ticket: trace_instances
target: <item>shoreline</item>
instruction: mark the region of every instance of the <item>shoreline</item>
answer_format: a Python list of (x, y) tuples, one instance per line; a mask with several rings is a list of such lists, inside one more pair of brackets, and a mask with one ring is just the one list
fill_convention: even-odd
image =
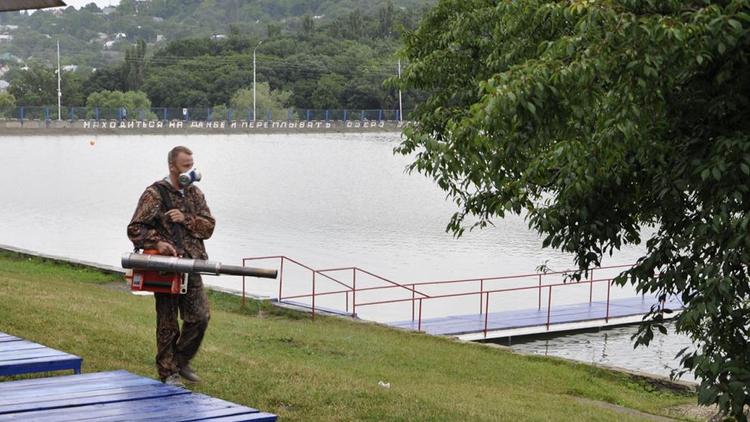
[[(416, 420), (574, 420), (585, 414), (589, 420), (671, 420), (682, 415), (674, 410), (693, 405), (697, 396), (658, 388), (618, 372), (564, 360), (520, 355), (497, 348), (421, 334), (400, 332), (377, 324), (338, 318), (320, 318), (313, 322), (308, 314), (275, 308), (266, 301), (249, 301), (244, 307), (238, 297), (209, 291), (213, 317), (208, 337), (194, 363), (206, 376), (199, 392), (257, 408), (262, 407), (287, 420), (329, 420), (334, 413), (341, 420), (401, 419)], [(0, 312), (5, 331), (84, 358), (84, 373), (120, 369), (153, 378), (154, 324), (153, 299), (131, 295), (120, 277), (2, 252), (0, 295), (5, 303)], [(460, 405), (445, 407), (445, 396)]]
[[(699, 383), (679, 380), (673, 380), (668, 377), (616, 366), (581, 361), (552, 356), (543, 356), (544, 358), (555, 359), (617, 372), (636, 380), (640, 380), (648, 383), (653, 386), (679, 392), (695, 392)], [(76, 259), (40, 253), (7, 245), (0, 244), (0, 252), (6, 252), (32, 258), (41, 259), (64, 265), (68, 265), (78, 268), (94, 269), (108, 274), (119, 275), (124, 275), (125, 271), (121, 268)], [(446, 338), (459, 343), (471, 344), (481, 347), (496, 348), (506, 350), (518, 355), (538, 358), (543, 357), (536, 354), (517, 351), (511, 347), (489, 342), (464, 341), (453, 337), (435, 336)], [(368, 324), (376, 324), (383, 327), (394, 328), (389, 326), (370, 321), (347, 317), (333, 313), (321, 312), (329, 316), (334, 316), (357, 322)], [(256, 297), (249, 295), (250, 298), (258, 300), (267, 300), (274, 306), (289, 309), (289, 307), (272, 299), (264, 297)], [(238, 296), (237, 292), (206, 285), (207, 289)], [(305, 308), (295, 308), (294, 310), (301, 312), (307, 312)]]
[(405, 127), (413, 126), (414, 122), (408, 121), (370, 121), (366, 120), (298, 121), (192, 121), (173, 120), (169, 121), (157, 120), (141, 121), (129, 120), (60, 120), (0, 120), (0, 137), (9, 136), (84, 135), (132, 135), (137, 134), (150, 135), (221, 134), (266, 134), (331, 133), (401, 133)]

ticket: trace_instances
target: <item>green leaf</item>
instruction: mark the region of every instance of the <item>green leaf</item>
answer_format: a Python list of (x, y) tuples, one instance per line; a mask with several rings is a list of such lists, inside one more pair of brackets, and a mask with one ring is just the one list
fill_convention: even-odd
[(729, 19), (728, 22), (733, 28), (739, 32), (742, 31), (742, 24), (738, 21), (734, 19)]
[(536, 108), (533, 102), (529, 101), (525, 103), (526, 107), (531, 113), (535, 115), (536, 113)]

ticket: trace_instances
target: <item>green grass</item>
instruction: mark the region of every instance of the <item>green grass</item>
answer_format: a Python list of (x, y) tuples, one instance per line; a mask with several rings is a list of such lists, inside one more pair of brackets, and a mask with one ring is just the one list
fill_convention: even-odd
[[(619, 405), (653, 414), (667, 415), (667, 407), (694, 402), (695, 398), (657, 389), (618, 373), (558, 359), (517, 355), (506, 350), (395, 330), (374, 324), (324, 317), (311, 321), (309, 315), (276, 308), (266, 303), (251, 302), (243, 309), (237, 297), (211, 291), (212, 319), (202, 348), (193, 365), (205, 380), (193, 390), (281, 415), (282, 420), (318, 421), (509, 420), (574, 420), (578, 421), (643, 420), (636, 414), (626, 414), (576, 399), (580, 397)], [(155, 378), (155, 318), (151, 296), (135, 296), (124, 291), (118, 277), (88, 270), (0, 252), (0, 330), (84, 357), (84, 373), (120, 369)], [(377, 386), (380, 380), (391, 383), (390, 390)]]

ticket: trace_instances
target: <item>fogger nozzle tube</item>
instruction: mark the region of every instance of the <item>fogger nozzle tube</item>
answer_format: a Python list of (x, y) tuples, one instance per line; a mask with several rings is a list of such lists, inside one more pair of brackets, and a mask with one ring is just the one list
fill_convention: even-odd
[(121, 263), (122, 267), (126, 269), (134, 269), (186, 273), (213, 274), (217, 275), (221, 274), (256, 277), (267, 278), (277, 278), (277, 270), (247, 267), (223, 265), (219, 262), (215, 262), (206, 260), (183, 258), (171, 256), (156, 255), (133, 253), (127, 253), (122, 256)]

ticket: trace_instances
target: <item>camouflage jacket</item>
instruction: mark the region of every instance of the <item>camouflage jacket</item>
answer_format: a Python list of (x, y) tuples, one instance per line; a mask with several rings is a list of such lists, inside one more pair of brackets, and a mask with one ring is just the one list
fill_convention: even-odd
[[(148, 187), (141, 196), (136, 209), (127, 230), (128, 236), (137, 249), (155, 248), (157, 241), (167, 241), (175, 247), (179, 255), (199, 259), (208, 259), (203, 240), (211, 237), (215, 226), (215, 221), (211, 214), (201, 190), (196, 185), (191, 185), (184, 189), (182, 193), (174, 188), (167, 180), (161, 180)], [(161, 185), (166, 187), (172, 202), (172, 207), (180, 210), (185, 216), (185, 221), (181, 223), (172, 223), (166, 215), (167, 205), (163, 203), (157, 184)], [(182, 231), (182, 241), (180, 242), (179, 235)]]

